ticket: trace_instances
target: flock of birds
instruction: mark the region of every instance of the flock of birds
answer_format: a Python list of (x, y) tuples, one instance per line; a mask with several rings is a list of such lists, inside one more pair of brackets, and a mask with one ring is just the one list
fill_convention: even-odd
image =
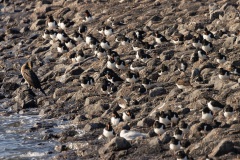
[[(127, 25), (122, 22), (116, 22), (109, 17), (108, 21), (111, 25), (102, 24), (97, 30), (102, 36), (101, 41), (89, 33), (87, 25), (94, 21), (94, 18), (88, 10), (86, 9), (83, 24), (71, 35), (66, 34), (66, 30), (74, 24), (71, 20), (62, 18), (58, 22), (49, 14), (47, 21), (47, 27), (42, 36), (45, 40), (49, 40), (52, 44), (57, 43), (57, 52), (62, 54), (74, 49), (79, 44), (83, 43), (92, 50), (92, 54), (99, 59), (106, 59), (106, 67), (100, 74), (102, 78), (101, 83), (101, 91), (109, 95), (114, 94), (122, 84), (126, 82), (132, 84), (141, 83), (138, 92), (145, 95), (152, 86), (152, 81), (146, 77), (141, 79), (139, 72), (146, 67), (146, 63), (153, 57), (149, 54), (155, 47), (172, 43), (177, 46), (184, 44), (185, 39), (184, 35), (177, 32), (172, 35), (170, 40), (168, 39), (158, 31), (154, 31), (150, 34), (155, 40), (155, 44), (150, 44), (143, 40), (149, 35), (143, 30), (136, 30), (132, 32), (132, 39), (123, 34), (115, 34), (113, 27), (122, 26)], [(153, 125), (153, 129), (156, 134), (160, 136), (169, 130), (174, 129), (172, 138), (169, 144), (169, 149), (176, 152), (177, 160), (187, 160), (191, 158), (183, 150), (191, 144), (186, 138), (189, 132), (190, 126), (184, 121), (180, 117), (176, 112), (169, 110), (167, 111), (162, 111), (156, 114), (156, 119)], [(223, 116), (230, 119), (235, 111), (230, 105), (225, 105), (210, 97), (204, 97), (208, 102), (205, 108), (202, 109), (202, 121), (198, 127), (198, 131), (205, 135), (215, 127), (220, 125), (215, 119), (220, 111), (224, 110)], [(200, 33), (193, 37), (192, 41), (192, 45), (196, 50), (190, 58), (192, 63), (199, 61), (205, 61), (209, 59), (209, 54), (213, 49), (212, 43), (215, 39), (215, 35), (206, 28)], [(115, 137), (114, 127), (123, 121), (128, 122), (135, 118), (134, 113), (130, 110), (125, 111), (121, 114), (114, 110), (110, 119), (103, 131), (103, 135), (109, 139)], [(113, 50), (108, 40), (110, 36), (115, 36), (115, 41), (120, 45), (127, 46), (131, 46), (135, 54), (135, 60), (123, 60), (121, 56), (117, 52)], [(46, 95), (42, 88), (38, 78), (32, 70), (32, 62), (26, 62), (21, 69), (21, 73), (30, 86), (40, 89)], [(147, 134), (138, 132), (130, 129), (129, 125), (125, 125), (122, 129), (119, 135), (127, 140), (133, 140), (139, 137), (147, 137)], [(230, 69), (219, 68), (218, 78), (224, 81), (229, 81), (230, 74), (240, 75), (240, 69), (232, 64)], [(81, 78), (81, 88), (87, 88), (94, 86), (96, 79), (87, 74)], [(74, 52), (70, 57), (74, 63), (79, 63), (87, 59), (83, 49)], [(176, 86), (182, 90), (187, 90), (192, 85), (184, 76), (177, 79)], [(179, 62), (178, 70), (183, 73), (188, 69), (188, 64), (182, 57)], [(216, 61), (221, 66), (227, 61), (227, 57), (219, 52)], [(169, 66), (162, 64), (159, 76), (168, 74)], [(122, 101), (118, 105), (123, 109), (127, 108), (128, 100), (121, 97)], [(199, 83), (204, 80), (198, 72), (196, 79)], [(121, 73), (125, 73), (126, 77), (124, 80), (121, 76)], [(213, 127), (213, 121), (215, 125)]]

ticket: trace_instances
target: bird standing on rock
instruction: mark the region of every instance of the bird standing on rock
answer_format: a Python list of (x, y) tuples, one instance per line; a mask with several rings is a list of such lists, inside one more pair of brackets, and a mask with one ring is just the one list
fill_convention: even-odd
[(32, 70), (32, 65), (33, 65), (31, 61), (29, 61), (24, 64), (23, 65), (21, 68), (21, 73), (23, 77), (30, 87), (32, 86), (33, 87), (37, 89), (41, 89), (40, 90), (46, 97), (46, 94), (43, 89), (42, 90), (41, 84), (37, 76)]

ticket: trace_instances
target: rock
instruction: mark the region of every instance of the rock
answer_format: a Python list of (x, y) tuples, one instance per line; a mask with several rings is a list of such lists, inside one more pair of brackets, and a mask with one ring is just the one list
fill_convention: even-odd
[(76, 123), (81, 123), (79, 122), (84, 121), (88, 119), (83, 115), (79, 115), (77, 116), (76, 116), (74, 120), (71, 122)]
[(78, 66), (74, 68), (68, 72), (70, 75), (81, 75), (79, 74), (83, 73), (84, 70), (79, 66)]
[(40, 3), (39, 6), (35, 8), (34, 12), (35, 10), (35, 13), (40, 14), (38, 13), (42, 14), (40, 13), (46, 13), (52, 10), (51, 6), (47, 4), (41, 5)]
[(1, 89), (4, 93), (5, 94), (13, 95), (11, 94), (20, 86), (16, 83), (8, 82), (4, 83), (3, 83), (1, 87)]
[(35, 31), (39, 30), (40, 28), (41, 30), (41, 26), (45, 24), (46, 20), (42, 19), (39, 19), (37, 20), (31, 25), (30, 30)]
[(162, 143), (158, 137), (155, 137), (149, 140), (149, 146), (152, 147), (158, 147), (162, 145)]
[(233, 49), (235, 40), (236, 40), (236, 37), (230, 37), (226, 38), (226, 39), (224, 43), (223, 42), (223, 47), (227, 49)]
[(101, 97), (95, 96), (91, 97), (87, 97), (85, 100), (84, 106), (88, 106), (88, 105), (96, 103), (100, 98)]
[(159, 96), (165, 94), (166, 94), (166, 90), (162, 87), (157, 87), (155, 88), (151, 90), (150, 89), (149, 95), (150, 97), (154, 97)]
[(172, 137), (171, 137), (169, 133), (165, 132), (161, 137), (161, 140), (163, 144), (166, 144), (170, 142)]
[(87, 132), (97, 129), (103, 128), (106, 126), (102, 123), (89, 123), (85, 125), (83, 129), (83, 130)]
[(214, 21), (215, 19), (219, 19), (219, 15), (223, 16), (224, 15), (224, 11), (220, 10), (217, 10), (215, 11), (211, 13), (210, 12), (210, 17), (211, 21)]
[(26, 100), (28, 101), (24, 100), (22, 105), (22, 109), (33, 108), (37, 108), (38, 106), (35, 100), (33, 99), (29, 99), (31, 100)]
[(235, 148), (234, 150), (234, 144), (231, 140), (227, 139), (222, 139), (224, 140), (220, 140), (222, 141), (215, 147), (210, 155), (210, 156), (214, 157), (218, 157), (223, 155), (226, 154), (231, 153), (229, 152), (234, 152)]
[(20, 30), (20, 33), (24, 33), (30, 30), (30, 28), (26, 26), (24, 27)]
[(136, 126), (143, 127), (152, 127), (154, 122), (154, 120), (150, 118), (146, 117), (147, 118), (144, 118), (136, 124), (138, 125)]
[(20, 32), (18, 28), (9, 28), (7, 31), (7, 33), (12, 34), (19, 34)]
[(112, 140), (103, 147), (99, 149), (99, 153), (100, 155), (108, 153), (108, 152), (117, 151), (125, 150), (131, 148), (131, 144), (124, 138), (120, 137), (114, 137)]

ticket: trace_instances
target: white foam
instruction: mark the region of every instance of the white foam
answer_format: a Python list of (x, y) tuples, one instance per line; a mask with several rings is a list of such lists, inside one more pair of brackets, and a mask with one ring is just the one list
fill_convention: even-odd
[(36, 152), (28, 152), (25, 154), (20, 155), (20, 157), (25, 157), (23, 158), (30, 157), (41, 157), (47, 154), (47, 153), (42, 152), (44, 153)]

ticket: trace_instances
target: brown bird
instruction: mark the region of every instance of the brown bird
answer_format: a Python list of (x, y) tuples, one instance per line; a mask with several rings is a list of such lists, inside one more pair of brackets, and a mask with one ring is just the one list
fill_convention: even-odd
[(41, 89), (40, 90), (45, 96), (46, 94), (42, 88), (39, 80), (37, 76), (32, 70), (33, 63), (30, 61), (29, 61), (24, 64), (23, 65), (21, 68), (21, 73), (23, 77), (30, 87), (32, 86), (33, 87), (37, 89)]

